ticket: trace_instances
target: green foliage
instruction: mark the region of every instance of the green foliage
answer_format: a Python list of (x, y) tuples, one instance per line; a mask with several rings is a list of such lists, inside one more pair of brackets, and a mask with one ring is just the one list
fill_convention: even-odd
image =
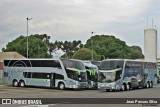
[(136, 46), (131, 46), (130, 49), (130, 58), (134, 59), (143, 58), (144, 58), (144, 54), (143, 56), (142, 51), (140, 47)]
[(81, 47), (83, 47), (83, 45), (82, 45), (80, 40), (76, 41), (75, 39), (74, 41), (70, 42), (72, 41), (64, 41), (66, 42), (58, 41), (60, 42), (56, 41), (55, 43), (59, 49), (61, 49), (66, 53), (67, 57), (68, 58), (72, 58), (73, 53), (76, 51)]
[[(74, 53), (72, 58), (74, 59), (85, 60), (92, 60), (92, 50), (87, 48), (82, 48), (80, 49)], [(96, 52), (94, 50), (93, 52), (93, 59), (96, 60), (101, 60), (101, 56), (98, 56)]]
[(105, 35), (95, 35), (97, 36), (92, 36), (91, 38), (87, 40), (87, 42), (85, 46), (85, 48), (89, 48), (92, 49), (92, 44), (93, 46), (93, 50), (99, 55), (104, 55), (106, 59), (107, 58), (130, 58), (132, 59), (143, 58), (143, 56), (141, 48), (137, 46), (133, 46), (131, 47), (127, 46), (125, 42), (120, 40), (120, 39), (113, 37), (115, 36)]
[[(45, 34), (40, 35), (38, 34), (34, 34), (36, 35), (32, 35), (28, 36), (28, 57), (31, 58), (48, 58), (52, 57), (51, 54), (51, 53), (53, 49), (52, 45), (54, 44), (49, 43), (50, 36), (48, 36)], [(11, 42), (9, 42), (6, 46), (6, 50), (4, 47), (3, 50), (4, 52), (15, 51), (21, 54), (26, 57), (27, 57), (27, 37), (23, 36), (21, 36), (17, 38)], [(50, 53), (49, 55), (48, 53), (48, 49)]]
[[(96, 60), (101, 60), (105, 58), (120, 58), (135, 59), (144, 58), (141, 48), (137, 46), (130, 46), (132, 47), (127, 46), (125, 42), (120, 40), (120, 39), (113, 37), (115, 36), (105, 35), (97, 35), (93, 36), (89, 39), (87, 41), (85, 45), (81, 44), (81, 42), (80, 40), (76, 41), (77, 40), (71, 41), (63, 41), (65, 42), (59, 41), (55, 41), (55, 43), (50, 42), (50, 36), (46, 35), (48, 34), (44, 34), (38, 35), (40, 34), (33, 34), (35, 35), (31, 35), (28, 37), (29, 47), (29, 58), (48, 58), (52, 57), (52, 53), (60, 49), (66, 53), (61, 57), (66, 58), (71, 58), (83, 60), (91, 60), (92, 58), (92, 52), (91, 50), (93, 45), (93, 59)], [(14, 40), (6, 45), (6, 48), (2, 48), (2, 51), (5, 52), (14, 51), (18, 52), (24, 56), (26, 57), (27, 55), (27, 37), (23, 36), (20, 36)]]

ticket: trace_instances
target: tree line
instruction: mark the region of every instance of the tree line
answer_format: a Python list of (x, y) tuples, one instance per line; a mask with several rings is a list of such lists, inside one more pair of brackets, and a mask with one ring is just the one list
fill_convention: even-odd
[[(46, 34), (36, 34), (28, 36), (28, 46), (29, 52), (28, 54), (29, 58), (51, 58), (54, 51), (55, 52), (61, 49), (65, 54), (60, 57), (67, 58), (71, 58), (83, 60), (92, 60), (92, 56), (93, 56), (93, 60), (100, 60), (109, 58), (113, 58), (132, 59), (137, 59), (144, 58), (144, 56), (140, 47), (138, 46), (127, 46), (125, 42), (119, 39), (114, 36), (110, 35), (97, 35), (93, 36), (87, 40), (86, 44), (81, 44), (83, 43), (79, 40), (69, 41), (55, 41), (54, 43), (50, 41), (51, 36), (49, 36)], [(15, 51), (21, 54), (26, 57), (27, 57), (27, 37), (22, 35), (20, 36), (14, 40), (8, 43), (5, 48), (2, 48), (2, 52), (6, 52)]]

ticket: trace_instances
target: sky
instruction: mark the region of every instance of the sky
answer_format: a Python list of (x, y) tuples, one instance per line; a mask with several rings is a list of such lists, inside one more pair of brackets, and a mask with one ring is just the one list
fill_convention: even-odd
[[(131, 46), (133, 45), (140, 46), (144, 53), (144, 29), (149, 28), (156, 28), (158, 33), (158, 54), (160, 54), (159, 50), (160, 46), (159, 28), (160, 28), (160, 11), (159, 3), (160, 5), (160, 0), (0, 0), (0, 53), (2, 48), (6, 46), (8, 42), (10, 42), (15, 39), (21, 35), (27, 36), (27, 17), (33, 19), (28, 21), (28, 31), (29, 35), (32, 34), (46, 34), (51, 36), (51, 42), (57, 41), (64, 41), (81, 40), (85, 44), (87, 40), (91, 37), (91, 31), (96, 32), (92, 35), (99, 35), (103, 34), (108, 35), (113, 35), (117, 38), (121, 39), (121, 40), (126, 42), (127, 45)], [(153, 26), (152, 26), (152, 17), (153, 19)]]

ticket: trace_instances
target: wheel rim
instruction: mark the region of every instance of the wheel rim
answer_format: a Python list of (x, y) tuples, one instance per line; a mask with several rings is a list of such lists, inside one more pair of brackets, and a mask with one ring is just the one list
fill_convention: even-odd
[(151, 89), (153, 86), (151, 81), (150, 84)]
[(131, 89), (130, 88), (129, 83), (127, 86), (127, 90)]
[(64, 84), (60, 84), (60, 89), (64, 89)]
[(22, 87), (24, 87), (24, 82), (21, 82), (20, 85)]
[(18, 82), (16, 81), (14, 81), (14, 86), (18, 86)]
[(149, 83), (147, 83), (147, 88), (149, 88)]
[(122, 91), (124, 91), (124, 87), (125, 88), (123, 84), (122, 86)]

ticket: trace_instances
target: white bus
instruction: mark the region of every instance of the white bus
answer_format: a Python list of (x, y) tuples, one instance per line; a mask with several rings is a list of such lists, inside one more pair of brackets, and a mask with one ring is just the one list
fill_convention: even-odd
[(140, 61), (136, 60), (118, 59), (109, 59), (101, 62), (99, 69), (99, 79), (98, 88), (101, 89), (106, 89), (106, 91), (117, 90), (130, 90), (130, 89), (142, 87), (151, 88), (157, 84), (157, 63), (155, 62)]
[(26, 86), (32, 86), (51, 87), (51, 88), (54, 87), (61, 89), (70, 88), (87, 88), (87, 76), (84, 65), (83, 65), (82, 61), (77, 60), (65, 59), (14, 59), (12, 60), (4, 60), (3, 75), (3, 82), (10, 85), (23, 87)]

